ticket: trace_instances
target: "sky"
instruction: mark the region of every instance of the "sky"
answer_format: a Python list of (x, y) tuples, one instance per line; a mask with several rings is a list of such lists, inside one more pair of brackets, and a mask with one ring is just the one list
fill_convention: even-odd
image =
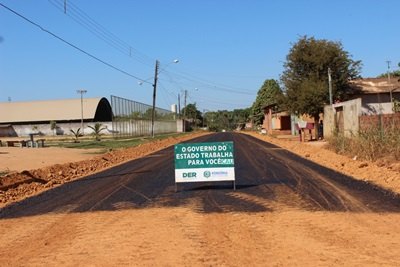
[(172, 104), (184, 105), (186, 90), (186, 103), (195, 103), (199, 111), (231, 110), (250, 107), (254, 101), (258, 91), (266, 79), (279, 79), (289, 50), (300, 37), (306, 36), (340, 42), (355, 60), (361, 60), (363, 64), (361, 75), (365, 77), (374, 77), (387, 71), (389, 60), (391, 70), (397, 70), (400, 62), (398, 24), (400, 1), (393, 0), (221, 0), (67, 0), (64, 10), (64, 0), (0, 0), (0, 102), (80, 98), (76, 90), (86, 90), (84, 97), (109, 97), (113, 95), (152, 105), (152, 99), (156, 60), (160, 62), (158, 77), (156, 106), (169, 109)]

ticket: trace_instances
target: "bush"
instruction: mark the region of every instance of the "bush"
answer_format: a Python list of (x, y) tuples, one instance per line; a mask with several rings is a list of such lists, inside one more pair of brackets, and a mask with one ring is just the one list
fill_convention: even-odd
[(346, 137), (342, 134), (338, 133), (327, 139), (329, 147), (337, 153), (352, 156), (356, 156), (360, 159), (375, 161), (380, 158), (387, 157), (391, 157), (396, 160), (400, 160), (400, 126), (394, 124), (386, 128), (373, 127), (359, 132), (359, 135), (351, 138)]

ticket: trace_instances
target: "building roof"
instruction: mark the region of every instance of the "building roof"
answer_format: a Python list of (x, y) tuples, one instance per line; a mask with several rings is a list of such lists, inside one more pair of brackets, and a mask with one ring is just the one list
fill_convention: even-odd
[(0, 123), (21, 123), (32, 122), (55, 121), (78, 121), (82, 119), (81, 106), (83, 107), (83, 120), (102, 121), (112, 121), (112, 115), (111, 106), (106, 98), (83, 98), (82, 105), (81, 104), (81, 98), (76, 99), (54, 100), (21, 102), (0, 102)]
[(351, 83), (359, 93), (367, 94), (386, 93), (391, 92), (389, 91), (396, 92), (400, 92), (400, 82), (398, 77), (391, 77), (390, 83), (389, 83), (387, 78), (366, 78), (354, 80), (351, 81)]

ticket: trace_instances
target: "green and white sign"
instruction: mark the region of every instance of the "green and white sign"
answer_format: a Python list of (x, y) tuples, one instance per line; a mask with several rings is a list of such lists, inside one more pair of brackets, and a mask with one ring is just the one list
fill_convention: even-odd
[(211, 143), (187, 143), (175, 145), (174, 149), (175, 161), (175, 183), (190, 182), (224, 181), (235, 181), (234, 162), (234, 149), (233, 142), (213, 142)]

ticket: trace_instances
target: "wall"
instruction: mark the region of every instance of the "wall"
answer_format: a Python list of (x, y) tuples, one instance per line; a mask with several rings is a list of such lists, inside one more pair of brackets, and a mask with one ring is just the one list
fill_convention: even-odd
[(324, 127), (323, 131), (324, 133), (324, 137), (328, 137), (332, 135), (336, 129), (340, 129), (345, 136), (350, 137), (354, 135), (358, 134), (359, 128), (359, 118), (362, 114), (362, 103), (361, 98), (347, 101), (332, 105), (332, 106), (328, 105), (324, 107)]
[[(112, 128), (111, 133), (116, 137), (144, 136), (148, 136), (151, 135), (151, 131), (152, 127), (151, 120), (136, 120), (132, 119), (130, 120), (116, 121), (112, 122)], [(174, 133), (178, 130), (176, 121), (154, 121), (154, 133), (157, 134), (170, 133)]]
[[(70, 131), (71, 129), (75, 131), (79, 128), (81, 128), (81, 122), (77, 123), (57, 123), (54, 131), (50, 129), (50, 124), (37, 124), (15, 125), (12, 126), (15, 131), (19, 137), (27, 137), (31, 133), (41, 133), (48, 136), (59, 135), (73, 135)], [(88, 123), (84, 122), (84, 134), (89, 134), (94, 131), (87, 126), (93, 126), (96, 124), (93, 122)], [(112, 129), (112, 122), (102, 122), (103, 127), (107, 127), (107, 129)], [(111, 134), (109, 130), (105, 130), (101, 133), (106, 134)]]
[[(57, 123), (57, 127), (56, 130), (52, 131), (49, 124), (36, 124), (16, 125), (12, 125), (12, 128), (16, 135), (13, 136), (28, 137), (30, 133), (41, 133), (46, 136), (61, 135), (72, 135), (71, 130), (77, 131), (78, 128), (81, 128), (81, 122), (77, 123)], [(134, 120), (128, 123), (126, 122), (121, 123), (111, 122), (101, 122), (102, 126), (107, 128), (101, 132), (104, 135), (125, 135), (133, 133), (133, 135), (128, 136), (146, 136), (151, 134), (151, 121), (145, 120)], [(177, 123), (174, 121), (155, 121), (154, 128), (155, 134), (170, 133), (177, 132)], [(97, 123), (93, 122), (85, 123), (84, 124), (84, 134), (89, 135), (94, 131), (87, 126), (93, 126)]]
[(374, 128), (379, 128), (380, 126), (384, 129), (386, 129), (395, 126), (399, 127), (400, 125), (400, 113), (395, 113), (393, 114), (372, 115), (365, 115), (360, 117), (360, 130), (364, 130)]
[(365, 115), (369, 115), (386, 114), (390, 114), (394, 113), (392, 107), (392, 103), (388, 102), (390, 103), (371, 103), (363, 104), (362, 110), (362, 114)]

